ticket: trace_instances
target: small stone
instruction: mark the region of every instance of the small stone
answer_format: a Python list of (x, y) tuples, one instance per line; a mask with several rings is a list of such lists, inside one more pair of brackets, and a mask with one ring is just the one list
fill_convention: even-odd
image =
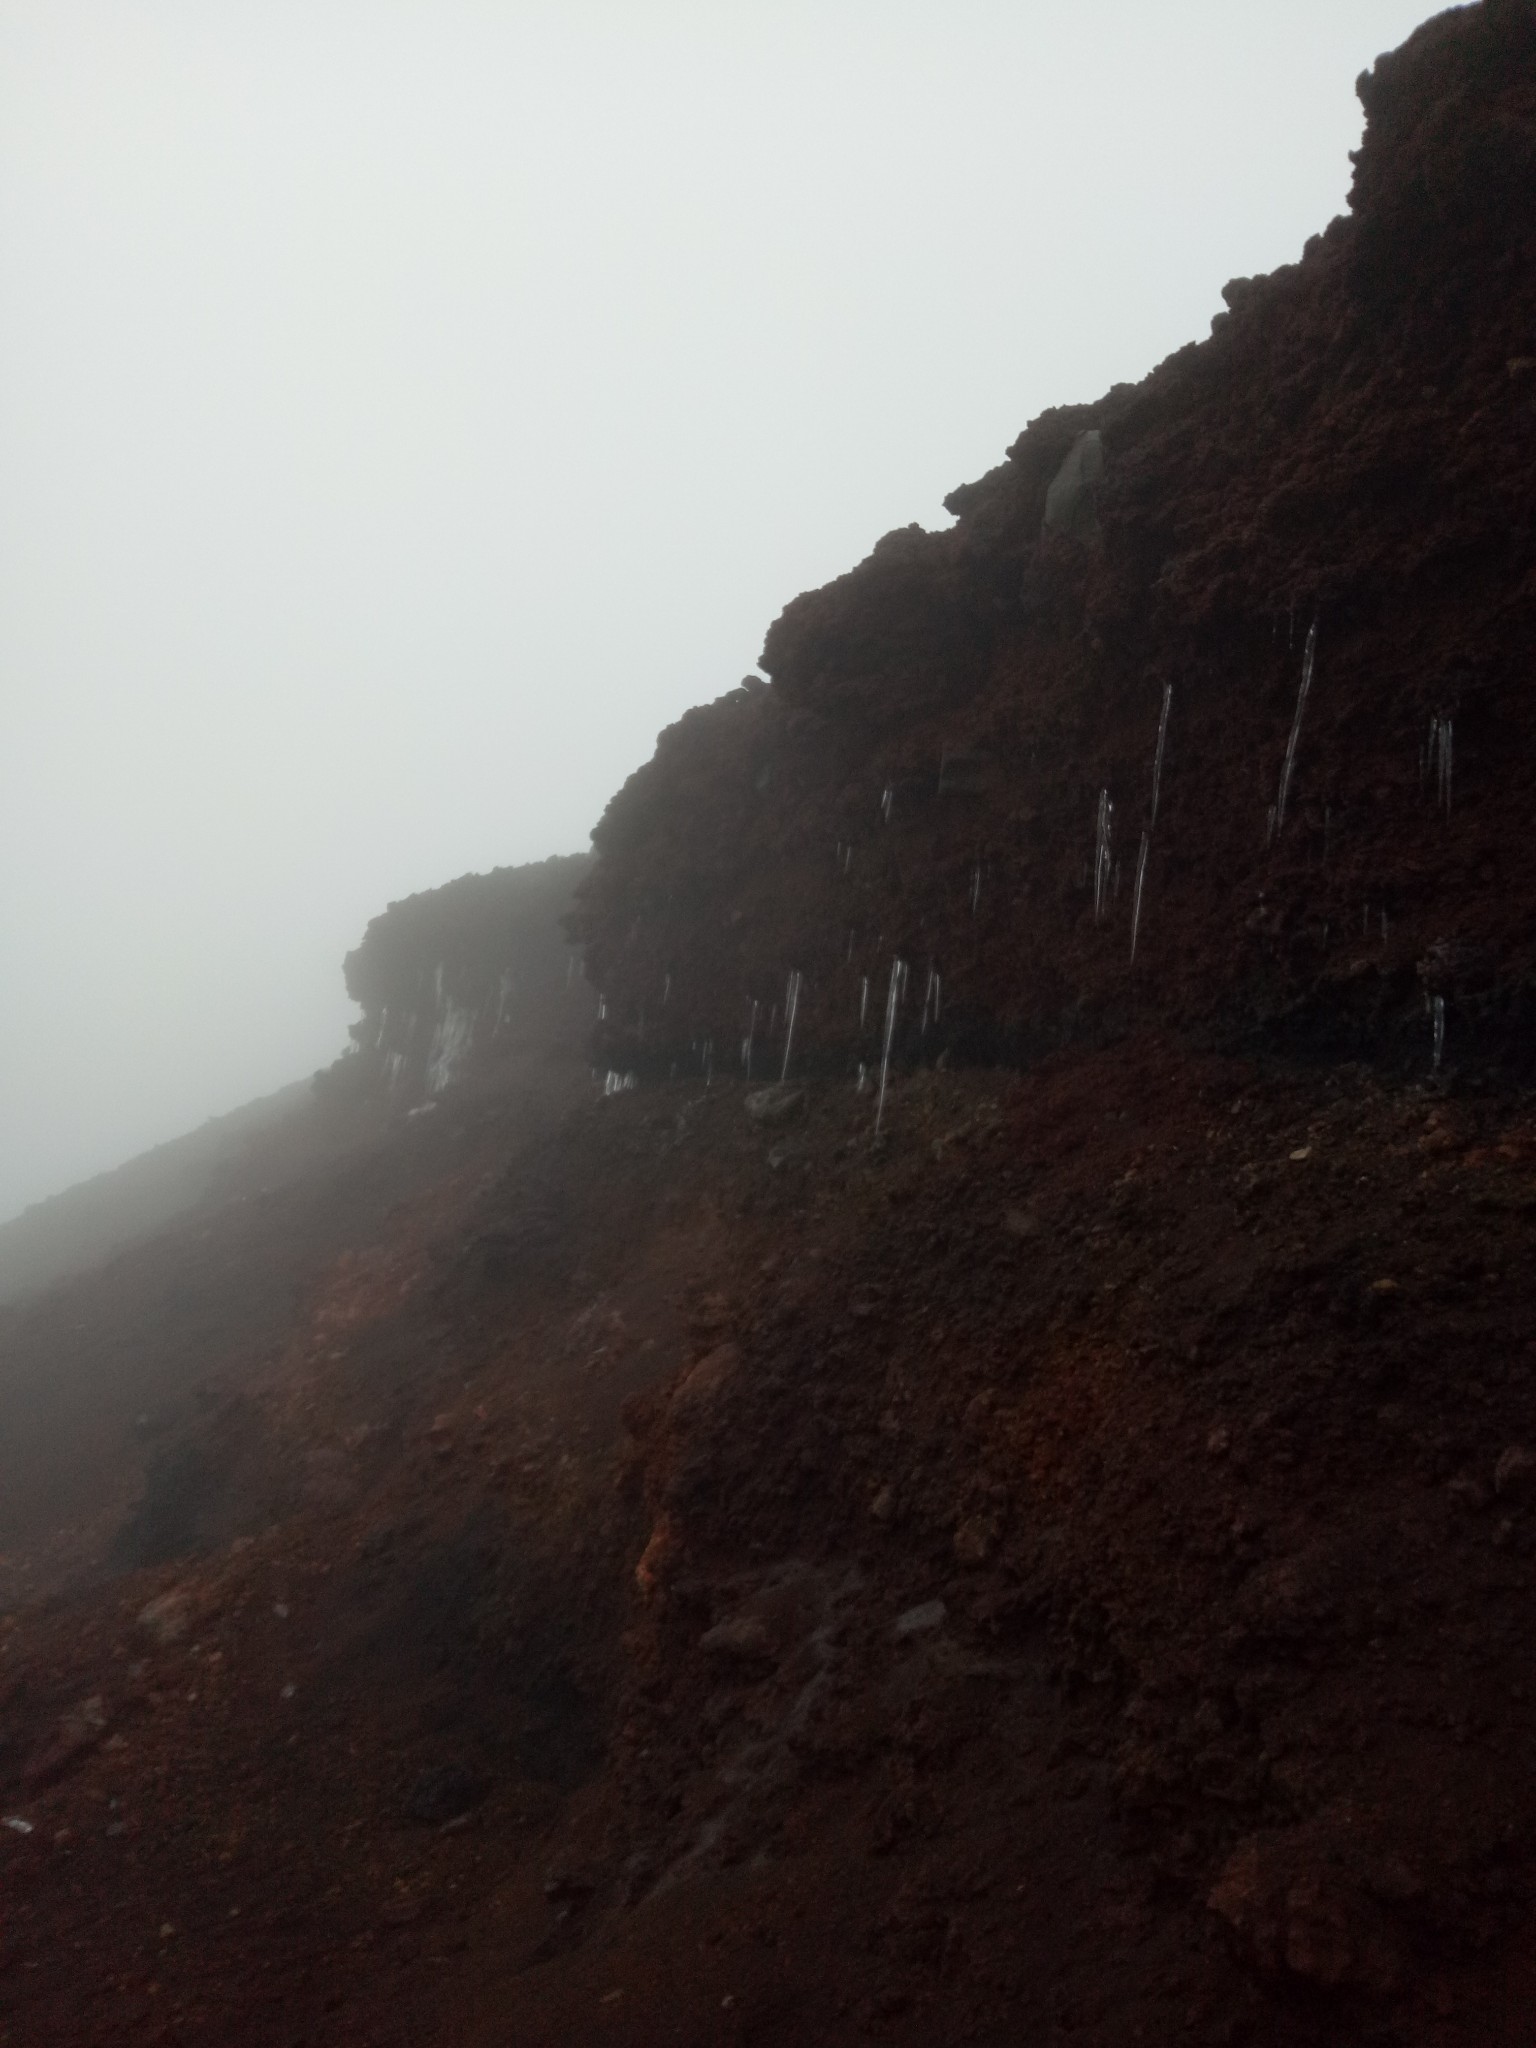
[(772, 1661), (774, 1654), (773, 1642), (764, 1623), (758, 1616), (746, 1615), (731, 1618), (711, 1628), (700, 1638), (699, 1647), (704, 1654), (722, 1661), (745, 1663)]
[(1536, 1456), (1525, 1447), (1516, 1445), (1506, 1448), (1497, 1461), (1494, 1476), (1494, 1490), (1501, 1498), (1522, 1496), (1531, 1492), (1536, 1483)]
[(138, 1614), (137, 1623), (158, 1645), (166, 1646), (182, 1638), (188, 1631), (190, 1624), (190, 1604), (185, 1593), (172, 1590), (150, 1601)]
[(1377, 1297), (1389, 1297), (1400, 1292), (1399, 1282), (1390, 1277), (1382, 1277), (1371, 1283), (1369, 1290), (1370, 1294)]
[(895, 1621), (892, 1633), (897, 1640), (904, 1640), (916, 1635), (932, 1632), (942, 1627), (947, 1617), (946, 1603), (940, 1598), (934, 1598), (904, 1611)]
[(60, 1718), (53, 1735), (32, 1757), (22, 1771), (22, 1782), (29, 1790), (53, 1784), (100, 1743), (109, 1724), (103, 1697), (96, 1695), (77, 1703)]
[(405, 1813), (410, 1820), (438, 1826), (455, 1818), (483, 1802), (490, 1790), (490, 1782), (483, 1774), (461, 1763), (446, 1763), (425, 1770), (417, 1777), (406, 1796)]
[(1289, 1157), (1292, 1162), (1303, 1162), (1311, 1156), (1312, 1148), (1309, 1144), (1295, 1149), (1290, 1152)]
[(766, 1125), (776, 1125), (786, 1122), (802, 1109), (806, 1101), (806, 1091), (802, 1088), (781, 1083), (747, 1096), (743, 1104), (747, 1115), (755, 1122)]
[(953, 1542), (954, 1555), (959, 1564), (969, 1567), (976, 1567), (986, 1562), (996, 1548), (1000, 1534), (997, 1517), (977, 1515), (964, 1519), (956, 1530)]

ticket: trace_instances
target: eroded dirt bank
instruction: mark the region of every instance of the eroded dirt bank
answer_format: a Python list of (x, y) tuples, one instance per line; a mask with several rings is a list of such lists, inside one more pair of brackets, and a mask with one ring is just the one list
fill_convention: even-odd
[(1535, 1617), (1530, 1218), (1536, 1199), (1536, 1124), (1529, 1104), (1253, 1066), (1145, 1038), (1012, 1077), (926, 1075), (900, 1084), (874, 1151), (868, 1098), (819, 1087), (779, 1126), (753, 1121), (737, 1088), (680, 1086), (593, 1103), (499, 1178), (424, 1184), (375, 1243), (335, 1258), (245, 1404), (243, 1428), (286, 1484), (252, 1535), (5, 1615), (5, 1809), (32, 1829), (3, 1836), (9, 2040), (1097, 2040), (1517, 2042), (1528, 2038), (1533, 1829), (1528, 1646)]

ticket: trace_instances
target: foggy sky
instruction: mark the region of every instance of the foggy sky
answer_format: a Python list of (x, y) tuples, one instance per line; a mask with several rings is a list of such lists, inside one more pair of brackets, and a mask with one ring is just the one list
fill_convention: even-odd
[(469, 0), (0, 0), (0, 1216), (330, 1060), (346, 1041), (340, 958), (386, 901), (470, 871), (575, 849), (666, 722), (738, 681), (785, 601), (849, 567), (895, 525), (944, 526), (943, 493), (994, 465), (1026, 421), (1049, 404), (1090, 399), (1207, 332), (1224, 280), (1288, 262), (1343, 204), (1361, 123), (1352, 80), (1426, 14), (1414, 0), (1178, 0), (1045, 6), (1042, 0), (766, 0), (472, 5)]

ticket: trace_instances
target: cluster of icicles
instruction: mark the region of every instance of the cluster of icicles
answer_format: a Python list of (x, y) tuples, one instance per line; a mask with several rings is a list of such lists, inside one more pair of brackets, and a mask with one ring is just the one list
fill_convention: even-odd
[[(1146, 827), (1140, 833), (1134, 871), (1129, 959), (1134, 966), (1141, 933), (1149, 858), (1157, 826), (1173, 692), (1172, 683), (1164, 685), (1154, 753)], [(1318, 623), (1314, 617), (1306, 635), (1299, 686), (1275, 797), (1267, 813), (1266, 842), (1274, 846), (1284, 831), (1304, 719), (1316, 663)], [(894, 956), (888, 975), (877, 1075), (863, 1062), (856, 1069), (859, 1093), (875, 1088), (875, 1134), (883, 1125), (891, 1061), (910, 976), (909, 962)], [(1118, 899), (1120, 871), (1114, 857), (1115, 804), (1108, 786), (1099, 791), (1091, 872), (1095, 924), (1102, 924), (1113, 899)], [(1449, 715), (1433, 716), (1421, 757), (1421, 783), (1433, 783), (1436, 806), (1449, 817), (1452, 796), (1453, 732)], [(789, 974), (782, 1011), (785, 1023), (778, 1081), (788, 1080), (805, 977), (798, 970)], [(940, 1016), (943, 986), (937, 966), (929, 965), (918, 1032), (920, 1042)], [(752, 1081), (761, 1009), (754, 999), (739, 1051), (744, 1078)], [(1436, 995), (1431, 1006), (1433, 1070), (1440, 1071), (1446, 1038), (1445, 997)], [(969, 903), (973, 918), (978, 914), (985, 871), (979, 859), (972, 870)], [(872, 984), (866, 975), (860, 981), (858, 1022), (861, 1033), (867, 1026)], [(878, 801), (881, 821), (889, 826), (895, 807), (895, 787), (887, 782)], [(604, 1093), (616, 1093), (636, 1086), (634, 1074), (608, 1073)], [(855, 847), (839, 840), (834, 855), (841, 876), (850, 872)], [(695, 1045), (707, 1083), (713, 1076), (713, 1041)], [(768, 1032), (775, 1034), (781, 1012), (775, 1004), (767, 1021)], [(598, 997), (598, 1020), (607, 1018), (606, 998)], [(852, 960), (855, 934), (849, 932), (848, 961)], [(1386, 911), (1381, 912), (1383, 941), (1387, 933)], [(662, 1000), (671, 995), (669, 974)]]
[[(1134, 965), (1141, 926), (1147, 868), (1153, 833), (1156, 827), (1172, 697), (1171, 682), (1164, 687), (1154, 758), (1147, 827), (1141, 832), (1134, 875), (1130, 961)], [(1097, 817), (1093, 875), (1095, 923), (1101, 923), (1109, 900), (1112, 878), (1118, 882), (1118, 871), (1113, 864), (1113, 802), (1106, 786), (1100, 793)]]

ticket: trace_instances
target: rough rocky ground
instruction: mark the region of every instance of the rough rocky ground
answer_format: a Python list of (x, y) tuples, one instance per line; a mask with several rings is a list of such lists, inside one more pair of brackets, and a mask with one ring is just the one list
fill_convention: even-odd
[[(815, 1085), (781, 1125), (755, 1122), (738, 1087), (679, 1085), (578, 1105), (556, 1132), (511, 1130), (492, 1101), (462, 1114), (377, 1237), (324, 1253), (271, 1354), (177, 1438), (189, 1456), (231, 1446), (246, 1532), (131, 1571), (104, 1565), (35, 1600), (13, 1551), (0, 1650), (5, 1828), (0, 1831), (6, 2041), (1071, 2040), (1504, 2042), (1529, 2039), (1534, 1786), (1529, 1693), (1536, 1499), (1530, 1218), (1536, 1199), (1536, 1104), (1439, 1085), (1384, 1086), (1362, 1070), (1255, 1066), (1143, 1037), (1018, 1075), (925, 1073), (895, 1087), (875, 1146), (869, 1097)], [(192, 1232), (158, 1252), (196, 1272), (205, 1247)]]

